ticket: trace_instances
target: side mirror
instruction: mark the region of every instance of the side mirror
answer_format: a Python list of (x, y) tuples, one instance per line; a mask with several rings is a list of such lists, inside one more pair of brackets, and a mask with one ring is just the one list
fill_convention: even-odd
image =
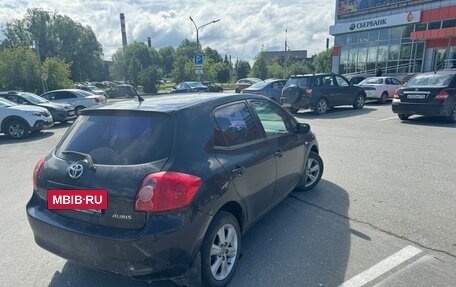
[(298, 123), (297, 128), (297, 133), (300, 134), (305, 134), (309, 133), (311, 129), (309, 124), (303, 123)]

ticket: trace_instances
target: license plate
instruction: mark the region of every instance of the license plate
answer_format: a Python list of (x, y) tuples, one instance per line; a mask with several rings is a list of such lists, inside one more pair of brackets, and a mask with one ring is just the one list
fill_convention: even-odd
[(425, 99), (426, 97), (426, 95), (424, 94), (409, 94), (408, 96), (407, 94), (407, 99)]

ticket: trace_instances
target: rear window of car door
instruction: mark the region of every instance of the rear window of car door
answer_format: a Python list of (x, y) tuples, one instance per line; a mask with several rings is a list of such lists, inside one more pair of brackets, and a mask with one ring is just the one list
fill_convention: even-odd
[(256, 113), (261, 123), (268, 138), (273, 137), (280, 136), (286, 134), (291, 134), (295, 133), (297, 126), (296, 122), (289, 117), (285, 111), (279, 107), (275, 105), (265, 101), (253, 100), (249, 102)]
[(240, 102), (228, 105), (216, 109), (214, 113), (215, 124), (214, 131), (214, 145), (219, 146), (225, 146), (229, 147), (243, 144), (263, 138), (264, 138), (264, 134), (252, 114), (245, 102)]
[(77, 98), (78, 97), (74, 94), (70, 92), (64, 91), (60, 92), (56, 92), (55, 96), (55, 100), (69, 99), (73, 98)]

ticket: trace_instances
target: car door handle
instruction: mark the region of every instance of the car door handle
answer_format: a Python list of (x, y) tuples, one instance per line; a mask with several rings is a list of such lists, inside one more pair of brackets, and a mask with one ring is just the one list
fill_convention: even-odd
[(279, 157), (279, 158), (283, 156), (283, 152), (281, 150), (277, 150), (274, 154), (275, 156)]
[(244, 167), (236, 166), (236, 168), (232, 170), (232, 174), (237, 177), (240, 177), (244, 175), (246, 168)]

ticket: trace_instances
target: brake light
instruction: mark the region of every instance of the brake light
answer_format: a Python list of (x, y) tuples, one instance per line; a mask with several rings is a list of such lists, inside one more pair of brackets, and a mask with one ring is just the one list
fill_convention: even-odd
[(39, 181), (38, 177), (44, 163), (44, 158), (43, 158), (39, 160), (35, 166), (33, 174), (33, 191), (36, 192), (38, 191)]
[(396, 99), (400, 99), (400, 98), (398, 94), (398, 89), (396, 89), (396, 91), (394, 93), (393, 98)]
[(435, 100), (444, 100), (448, 99), (449, 94), (448, 93), (446, 90), (442, 89), (439, 93), (439, 94), (436, 95)]
[(312, 93), (312, 89), (308, 88), (305, 90), (305, 95), (306, 97), (310, 97)]
[(135, 206), (135, 211), (157, 212), (173, 210), (188, 206), (191, 202), (202, 184), (202, 181), (200, 177), (178, 172), (159, 172), (147, 175), (142, 182), (136, 197)]

